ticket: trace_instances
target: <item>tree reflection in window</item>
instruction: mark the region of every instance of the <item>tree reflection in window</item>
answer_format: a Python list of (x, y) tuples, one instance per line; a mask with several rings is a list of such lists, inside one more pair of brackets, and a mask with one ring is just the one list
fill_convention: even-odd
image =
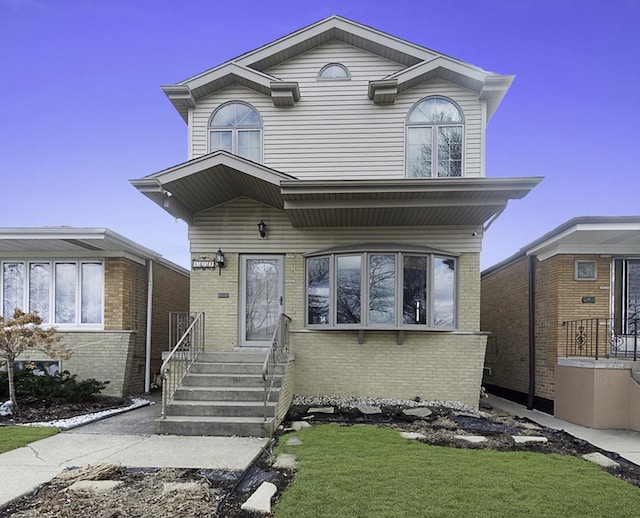
[(463, 121), (462, 113), (456, 105), (447, 99), (438, 97), (433, 97), (423, 100), (414, 106), (407, 119), (407, 146), (406, 150), (407, 170), (407, 177), (457, 177), (462, 176), (462, 155)]
[(329, 257), (310, 258), (307, 263), (308, 324), (325, 324), (329, 323), (330, 285), (330, 274)]
[(361, 322), (361, 255), (353, 256), (339, 256), (337, 259), (337, 283), (336, 298), (337, 315), (336, 320), (338, 324), (356, 324)]
[(434, 312), (434, 325), (439, 326), (453, 326), (454, 324), (455, 284), (455, 260), (447, 258), (437, 257), (434, 260), (434, 287), (433, 291), (434, 303), (433, 314)]
[(403, 263), (403, 322), (406, 324), (425, 324), (427, 312), (427, 258), (424, 256), (404, 256)]
[(395, 255), (369, 255), (369, 323), (374, 324), (393, 324), (395, 321), (395, 308), (396, 274)]

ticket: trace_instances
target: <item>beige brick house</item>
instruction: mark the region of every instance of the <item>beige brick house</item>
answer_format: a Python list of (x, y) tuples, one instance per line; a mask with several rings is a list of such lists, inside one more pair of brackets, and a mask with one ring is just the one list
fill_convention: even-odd
[(339, 16), (332, 16), (178, 83), (162, 88), (187, 125), (189, 161), (133, 181), (133, 186), (165, 210), (188, 223), (192, 258), (191, 311), (205, 314), (205, 351), (253, 351), (270, 346), (281, 313), (290, 317), (289, 338), (294, 357), (293, 391), (309, 395), (332, 394), (456, 400), (477, 406), (487, 336), (480, 332), (480, 294), (479, 257), (485, 226), (502, 212), (509, 200), (523, 198), (541, 178), (485, 178), (485, 129), (514, 77), (495, 74)]
[[(107, 229), (97, 228), (44, 227), (39, 228), (0, 228), (0, 301), (4, 317), (11, 315), (16, 307), (28, 311), (37, 310), (45, 324), (56, 327), (73, 353), (70, 359), (60, 361), (58, 368), (77, 374), (79, 379), (92, 378), (109, 382), (105, 394), (121, 396), (148, 391), (160, 367), (162, 354), (169, 346), (169, 312), (189, 310), (189, 271), (164, 259), (158, 254)], [(19, 360), (30, 359), (46, 365), (49, 360), (36, 352)]]
[(523, 248), (510, 258), (482, 272), (481, 329), (491, 333), (487, 347), (484, 382), (489, 390), (554, 414), (567, 420), (595, 428), (640, 428), (640, 390), (637, 359), (640, 355), (640, 216), (623, 217), (577, 217), (566, 222)]

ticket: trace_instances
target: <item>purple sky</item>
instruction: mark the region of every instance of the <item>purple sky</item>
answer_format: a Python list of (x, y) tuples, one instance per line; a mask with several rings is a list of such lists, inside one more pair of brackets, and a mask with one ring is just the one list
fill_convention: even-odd
[(186, 126), (158, 86), (184, 79), (335, 13), (497, 73), (516, 75), (516, 80), (487, 128), (487, 176), (546, 176), (545, 180), (523, 201), (514, 201), (488, 231), (483, 245), (482, 268), (490, 266), (574, 215), (640, 215), (640, 130), (640, 0), (394, 0), (253, 1), (227, 2), (220, 0), (0, 0), (0, 177), (1, 181), (0, 226), (85, 226), (110, 228), (182, 265), (189, 266), (186, 224), (176, 221), (129, 185), (128, 181), (183, 162), (187, 157)]

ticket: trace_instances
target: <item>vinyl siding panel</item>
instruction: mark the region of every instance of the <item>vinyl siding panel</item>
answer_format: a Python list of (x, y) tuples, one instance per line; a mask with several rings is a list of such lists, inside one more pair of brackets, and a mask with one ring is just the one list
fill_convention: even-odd
[[(242, 198), (216, 208), (203, 211), (197, 214), (189, 231), (192, 254), (213, 254), (219, 248), (226, 252), (243, 253), (307, 253), (335, 246), (371, 243), (390, 243), (414, 245), (436, 248), (445, 251), (458, 253), (479, 252), (481, 247), (482, 232), (475, 227), (436, 226), (422, 227), (342, 227), (320, 228), (293, 228), (284, 212), (246, 198)], [(258, 234), (257, 223), (263, 219), (267, 224), (268, 237), (262, 240)], [(478, 236), (472, 237), (473, 231), (478, 232)]]
[[(482, 176), (483, 123), (483, 107), (475, 93), (442, 80), (434, 80), (399, 94), (394, 105), (374, 105), (367, 95), (369, 81), (381, 79), (401, 69), (401, 65), (339, 42), (333, 42), (317, 48), (271, 69), (266, 72), (285, 81), (296, 81), (299, 85), (301, 98), (292, 108), (274, 108), (271, 98), (240, 86), (231, 86), (203, 99), (193, 111), (192, 154), (194, 158), (207, 154), (207, 125), (210, 116), (219, 105), (230, 100), (242, 100), (251, 104), (259, 111), (263, 121), (263, 164), (300, 178), (313, 179), (403, 178), (405, 157), (405, 119), (412, 106), (422, 98), (432, 95), (442, 95), (450, 98), (460, 106), (465, 116), (465, 176), (472, 177)], [(347, 81), (318, 81), (317, 76), (320, 69), (329, 62), (339, 62), (349, 69), (352, 78)]]

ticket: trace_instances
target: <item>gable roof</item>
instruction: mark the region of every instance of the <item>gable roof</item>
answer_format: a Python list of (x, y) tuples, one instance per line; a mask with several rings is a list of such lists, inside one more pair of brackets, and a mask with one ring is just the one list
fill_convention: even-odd
[(543, 235), (525, 246), (512, 256), (483, 271), (481, 276), (486, 277), (526, 257), (534, 255), (540, 260), (545, 260), (555, 255), (562, 254), (577, 254), (636, 255), (640, 256), (640, 215), (633, 216), (590, 216), (576, 217), (569, 220)]
[(404, 68), (396, 73), (370, 81), (368, 95), (376, 104), (389, 104), (394, 102), (397, 94), (425, 81), (441, 78), (476, 92), (480, 99), (487, 101), (487, 120), (491, 117), (513, 80), (513, 76), (496, 74), (345, 18), (333, 15), (201, 73), (172, 85), (162, 86), (163, 90), (183, 119), (187, 122), (189, 108), (194, 107), (199, 99), (232, 84), (239, 84), (271, 97), (276, 106), (291, 106), (301, 97), (297, 83), (283, 81), (266, 73), (268, 69), (333, 40), (337, 40), (398, 63)]

